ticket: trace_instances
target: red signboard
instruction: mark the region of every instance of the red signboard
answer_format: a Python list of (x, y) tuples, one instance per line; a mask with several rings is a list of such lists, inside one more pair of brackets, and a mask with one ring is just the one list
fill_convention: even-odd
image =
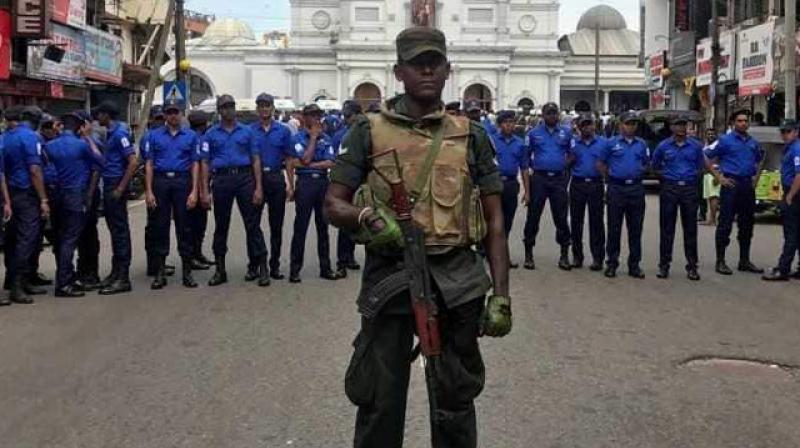
[(13, 27), (14, 37), (27, 38), (45, 38), (47, 33), (48, 15), (48, 9), (46, 0), (13, 0)]
[(676, 0), (675, 5), (675, 28), (680, 31), (688, 31), (690, 28), (690, 17), (689, 0)]
[(6, 80), (10, 78), (11, 54), (11, 34), (12, 20), (10, 12), (6, 10), (0, 10), (0, 80)]
[(58, 22), (66, 24), (68, 23), (69, 9), (70, 0), (53, 0), (53, 6), (51, 19)]

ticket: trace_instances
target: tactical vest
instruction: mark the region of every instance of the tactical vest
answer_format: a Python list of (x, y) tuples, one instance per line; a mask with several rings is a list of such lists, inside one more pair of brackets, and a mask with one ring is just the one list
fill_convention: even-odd
[[(434, 162), (430, 175), (413, 207), (413, 220), (424, 229), (426, 246), (467, 246), (480, 242), (485, 235), (486, 229), (478, 189), (473, 185), (467, 161), (470, 124), (468, 118), (445, 115), (442, 122), (444, 127), (441, 148)], [(436, 128), (420, 128), (393, 122), (382, 114), (369, 114), (371, 129), (372, 156), (383, 154), (388, 150), (395, 149), (398, 157), (404, 183), (408, 192), (412, 191), (430, 150)], [(390, 180), (398, 179), (397, 165), (392, 155), (372, 158), (372, 168), (366, 181), (376, 202), (390, 205), (391, 191), (386, 181), (374, 171), (378, 170)]]

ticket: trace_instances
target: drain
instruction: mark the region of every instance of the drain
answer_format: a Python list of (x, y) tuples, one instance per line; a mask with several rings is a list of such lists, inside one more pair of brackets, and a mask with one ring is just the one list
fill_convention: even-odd
[(798, 366), (789, 365), (767, 360), (742, 358), (735, 358), (711, 356), (701, 356), (689, 358), (683, 361), (678, 364), (679, 367), (699, 372), (707, 372), (719, 375), (725, 375), (745, 377), (752, 377), (779, 380), (794, 380), (794, 374), (798, 372)]

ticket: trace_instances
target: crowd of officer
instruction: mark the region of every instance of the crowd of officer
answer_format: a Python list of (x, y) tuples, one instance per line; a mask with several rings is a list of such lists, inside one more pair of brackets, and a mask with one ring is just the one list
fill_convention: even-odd
[[(34, 107), (14, 106), (5, 111), (6, 130), (2, 135), (2, 197), (5, 228), (5, 287), (9, 292), (0, 303), (30, 303), (53, 282), (38, 271), (44, 238), (52, 244), (56, 261), (55, 296), (78, 297), (93, 289), (106, 296), (130, 291), (131, 239), (127, 204), (130, 188), (140, 165), (144, 166), (144, 195), (148, 212), (145, 233), (148, 275), (153, 289), (163, 288), (176, 268), (165, 263), (170, 249), (170, 226), (174, 220), (183, 286), (197, 287), (192, 271), (214, 269), (210, 287), (228, 282), (226, 266), (227, 242), (234, 202), (243, 220), (248, 261), (245, 279), (267, 287), (272, 280), (285, 279), (280, 258), (286, 203), (294, 201), (296, 211), (291, 241), (288, 276), (291, 283), (301, 283), (306, 237), (313, 214), (321, 278), (332, 280), (346, 277), (348, 270), (358, 270), (354, 244), (347, 232), (338, 231), (335, 266), (331, 261), (329, 225), (322, 209), (331, 170), (349, 126), (362, 111), (358, 103), (347, 100), (341, 112), (325, 113), (314, 103), (303, 108), (298, 130), (277, 119), (273, 96), (263, 93), (256, 98), (258, 121), (248, 124), (237, 121), (235, 98), (224, 94), (217, 99), (218, 121), (213, 126), (207, 113), (195, 110), (185, 115), (180, 103), (152, 107), (146, 132), (136, 148), (129, 126), (118, 119), (120, 110), (106, 102), (89, 112), (77, 111), (55, 118)], [(608, 138), (598, 133), (599, 120), (590, 113), (581, 114), (565, 127), (559, 107), (552, 102), (542, 106), (540, 119), (525, 128), (521, 137), (517, 112), (501, 111), (491, 121), (475, 101), (445, 105), (449, 114), (464, 114), (483, 124), (492, 139), (504, 186), (502, 200), (506, 234), (510, 233), (520, 200), (527, 209), (523, 235), (524, 269), (535, 269), (534, 250), (545, 205), (548, 201), (560, 251), (558, 267), (567, 271), (584, 266), (583, 227), (588, 214), (590, 269), (615, 278), (620, 262), (620, 242), (624, 224), (630, 244), (626, 270), (631, 277), (643, 279), (641, 242), (645, 211), (644, 174), (652, 168), (660, 174), (659, 226), (660, 230), (658, 278), (669, 277), (677, 221), (680, 216), (688, 279), (698, 280), (697, 216), (701, 196), (697, 187), (704, 172), (710, 172), (721, 186), (719, 224), (716, 230), (716, 273), (732, 275), (725, 258), (735, 220), (738, 228), (739, 271), (763, 273), (749, 258), (754, 224), (755, 182), (764, 153), (749, 132), (749, 113), (743, 110), (732, 114), (729, 132), (703, 142), (687, 132), (688, 118), (673, 119), (669, 136), (652, 152), (636, 134), (640, 115), (632, 111), (619, 115), (619, 133)], [(783, 213), (785, 246), (777, 267), (764, 274), (764, 280), (785, 280), (793, 276), (791, 264), (800, 244), (800, 207), (794, 200), (800, 189), (800, 144), (795, 121), (780, 126), (787, 146), (781, 172), (785, 198)], [(98, 221), (101, 203), (111, 242), (112, 256), (109, 275), (100, 280)], [(202, 251), (210, 210), (215, 220), (211, 260)], [(266, 213), (269, 246), (260, 222)]]
[[(514, 111), (499, 111), (495, 124), (482, 117), (478, 102), (467, 102), (466, 115), (475, 114), (493, 138), (504, 186), (502, 200), (507, 235), (511, 230), (518, 205), (522, 178), (522, 202), (527, 208), (523, 237), (525, 269), (535, 269), (534, 249), (544, 207), (548, 201), (556, 232), (555, 239), (561, 249), (558, 267), (566, 271), (584, 266), (583, 236), (585, 217), (588, 213), (590, 270), (603, 271), (606, 277), (616, 277), (620, 261), (620, 243), (624, 224), (629, 244), (627, 271), (632, 278), (644, 278), (641, 243), (645, 212), (644, 175), (654, 171), (660, 176), (661, 186), (659, 201), (659, 259), (657, 278), (669, 278), (678, 216), (682, 227), (687, 278), (699, 281), (698, 263), (697, 218), (702, 196), (700, 189), (703, 173), (710, 172), (721, 187), (719, 224), (716, 230), (716, 273), (732, 276), (733, 271), (727, 264), (726, 255), (735, 220), (738, 228), (739, 255), (737, 269), (742, 272), (765, 273), (750, 258), (755, 216), (755, 188), (765, 154), (757, 140), (748, 133), (750, 114), (748, 110), (738, 110), (730, 116), (730, 129), (717, 140), (712, 133), (705, 143), (689, 133), (689, 117), (682, 116), (670, 122), (667, 137), (652, 152), (646, 142), (637, 136), (640, 115), (633, 111), (619, 114), (619, 131), (608, 138), (598, 134), (599, 119), (591, 113), (580, 114), (565, 127), (558, 105), (551, 103), (543, 105), (539, 122), (524, 128), (524, 137), (519, 135), (519, 119)], [(786, 145), (781, 172), (784, 193), (783, 216), (785, 244), (778, 266), (763, 275), (764, 280), (786, 280), (791, 277), (800, 278), (800, 270), (791, 273), (791, 265), (800, 243), (800, 213), (795, 199), (800, 189), (800, 146), (796, 121), (786, 121), (780, 128)], [(512, 269), (519, 266), (511, 261)], [(449, 110), (458, 111), (452, 104)]]
[[(347, 271), (361, 269), (355, 258), (355, 245), (346, 232), (339, 232), (335, 267), (331, 264), (328, 222), (322, 211), (330, 171), (347, 130), (361, 110), (356, 102), (346, 101), (341, 112), (327, 115), (314, 103), (303, 108), (299, 130), (275, 119), (274, 97), (264, 93), (257, 97), (258, 122), (245, 124), (237, 119), (235, 98), (224, 94), (217, 99), (218, 122), (212, 125), (210, 115), (195, 110), (186, 115), (180, 103), (168, 101), (151, 109), (147, 128), (140, 142), (135, 142), (129, 125), (118, 119), (120, 112), (113, 103), (103, 103), (89, 113), (79, 110), (55, 118), (32, 106), (12, 106), (5, 111), (5, 132), (1, 135), (0, 170), (4, 230), (5, 288), (10, 292), (0, 298), (0, 305), (33, 303), (33, 296), (48, 292), (44, 287), (55, 283), (56, 297), (81, 297), (91, 290), (107, 296), (131, 291), (130, 271), (132, 246), (127, 203), (138, 172), (142, 171), (147, 215), (144, 244), (152, 290), (164, 288), (177, 268), (166, 263), (170, 247), (170, 229), (173, 222), (181, 264), (181, 283), (190, 289), (198, 286), (191, 272), (215, 268), (208, 284), (213, 287), (228, 282), (226, 266), (227, 242), (235, 202), (244, 224), (248, 262), (245, 279), (267, 287), (272, 280), (284, 279), (280, 258), (286, 203), (294, 200), (296, 209), (288, 276), (291, 283), (301, 283), (306, 234), (313, 214), (317, 235), (320, 277), (331, 280), (347, 277)], [(104, 216), (110, 237), (112, 255), (110, 272), (100, 280), (98, 219)], [(38, 271), (44, 239), (51, 243), (57, 266), (55, 282)], [(209, 214), (212, 209), (215, 222), (212, 245), (213, 259), (207, 258), (202, 250)], [(260, 220), (267, 213), (269, 248)]]

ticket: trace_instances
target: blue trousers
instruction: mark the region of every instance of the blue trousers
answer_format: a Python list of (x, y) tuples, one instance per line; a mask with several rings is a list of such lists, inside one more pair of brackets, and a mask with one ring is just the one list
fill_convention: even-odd
[(82, 188), (61, 189), (58, 195), (58, 202), (56, 213), (58, 221), (57, 234), (58, 247), (56, 253), (57, 264), (56, 275), (56, 289), (66, 287), (76, 280), (73, 261), (76, 249), (86, 221), (85, 192)]
[(195, 257), (199, 257), (203, 253), (202, 249), (207, 228), (208, 218), (209, 211), (198, 204), (194, 209), (188, 211), (188, 219), (190, 230), (192, 245), (192, 255)]
[(531, 200), (528, 210), (524, 231), (524, 244), (526, 249), (532, 248), (535, 244), (540, 225), (540, 221), (546, 201), (550, 201), (550, 207), (556, 229), (556, 242), (561, 246), (568, 246), (570, 242), (570, 231), (568, 223), (568, 196), (567, 189), (568, 177), (564, 175), (550, 176), (534, 172), (530, 182)]
[(213, 252), (216, 257), (224, 257), (228, 251), (227, 242), (233, 206), (235, 200), (244, 223), (248, 257), (250, 261), (259, 260), (266, 256), (266, 248), (263, 233), (260, 227), (260, 220), (259, 209), (252, 202), (255, 185), (252, 173), (239, 173), (235, 174), (215, 174), (212, 186), (213, 190), (215, 229), (213, 240)]
[(83, 279), (96, 279), (99, 275), (99, 251), (100, 247), (99, 238), (97, 227), (98, 221), (98, 211), (100, 200), (100, 191), (97, 189), (91, 203), (87, 209), (83, 229), (79, 238), (77, 247), (78, 255), (77, 267), (78, 275)]
[(716, 235), (717, 258), (722, 261), (725, 257), (725, 251), (730, 242), (734, 219), (736, 220), (738, 229), (738, 239), (740, 247), (740, 261), (750, 261), (750, 247), (755, 221), (755, 191), (751, 177), (739, 177), (727, 176), (736, 184), (732, 187), (722, 187), (720, 194), (720, 211)]
[[(784, 202), (781, 204), (782, 208), (782, 216), (784, 240), (783, 248), (778, 265), (778, 269), (782, 275), (789, 275), (791, 272), (791, 265), (795, 255), (800, 247), (800, 199), (795, 198), (791, 205), (786, 204), (784, 194)], [(788, 192), (791, 186), (784, 186), (784, 191)]]
[(604, 183), (599, 180), (587, 182), (573, 179), (570, 188), (570, 215), (572, 250), (575, 259), (584, 260), (583, 243), (584, 217), (588, 208), (589, 234), (589, 242), (590, 252), (594, 261), (602, 263), (605, 256), (605, 233), (604, 210)]
[(327, 176), (313, 177), (309, 175), (298, 175), (295, 194), (296, 214), (294, 225), (294, 231), (291, 244), (290, 267), (292, 274), (299, 275), (303, 265), (306, 234), (309, 226), (312, 212), (313, 212), (317, 234), (317, 249), (321, 272), (330, 271), (331, 267), (328, 228), (328, 222), (323, 213), (323, 205), (329, 182)]
[(633, 268), (639, 266), (642, 256), (641, 240), (645, 213), (645, 192), (643, 184), (625, 185), (617, 185), (611, 184), (608, 188), (608, 204), (607, 208), (608, 220), (607, 265), (615, 268), (619, 266), (622, 227), (624, 219), (627, 228), (629, 248), (628, 267)]
[(506, 237), (508, 237), (512, 228), (515, 215), (518, 208), (520, 185), (516, 177), (508, 177), (503, 182), (503, 190), (501, 196), (501, 206), (504, 219), (504, 226)]
[(39, 245), (42, 224), (39, 199), (33, 187), (22, 189), (9, 187), (13, 214), (6, 239), (5, 250), (5, 260), (7, 268), (7, 278), (13, 278), (16, 274), (24, 277), (32, 272), (31, 260)]
[(262, 179), (262, 184), (264, 199), (264, 204), (259, 212), (259, 221), (263, 211), (266, 211), (268, 220), (270, 245), (267, 251), (269, 254), (269, 267), (272, 272), (280, 272), (280, 262), (282, 243), (282, 237), (287, 197), (286, 192), (286, 184), (283, 171), (277, 170), (275, 171), (264, 171)]
[(169, 254), (170, 244), (170, 225), (173, 217), (175, 222), (175, 231), (178, 242), (178, 251), (182, 259), (192, 257), (192, 248), (191, 231), (188, 221), (186, 202), (191, 190), (191, 177), (189, 173), (180, 173), (174, 177), (167, 177), (161, 173), (155, 173), (153, 181), (153, 192), (156, 198), (156, 207), (152, 210), (153, 220), (152, 226), (153, 236), (153, 254), (158, 257), (165, 257)]
[(112, 269), (126, 277), (129, 273), (132, 255), (130, 231), (127, 204), (126, 191), (118, 200), (113, 197), (112, 193), (122, 178), (104, 178), (103, 183), (103, 192), (104, 214), (106, 222), (110, 232), (112, 249)]
[(697, 215), (699, 198), (697, 194), (696, 181), (690, 181), (685, 185), (681, 185), (668, 181), (663, 181), (660, 196), (660, 266), (668, 268), (672, 261), (673, 250), (677, 218), (679, 213), (684, 237), (684, 251), (687, 262), (686, 268), (696, 268), (698, 263), (698, 248), (697, 237), (698, 233), (697, 222)]

